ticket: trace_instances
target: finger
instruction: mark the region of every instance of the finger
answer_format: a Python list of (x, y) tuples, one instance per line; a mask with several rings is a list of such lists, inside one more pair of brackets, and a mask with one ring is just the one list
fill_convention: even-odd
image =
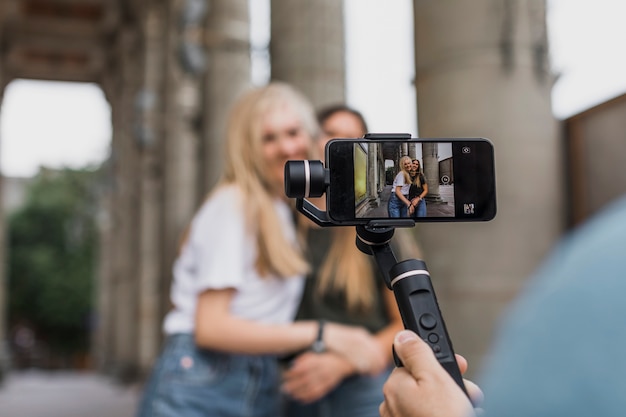
[(420, 392), (418, 388), (418, 384), (416, 378), (404, 367), (394, 369), (383, 386), (383, 391), (384, 401), (383, 405), (388, 416), (402, 416), (407, 414), (403, 412), (403, 404), (406, 405), (402, 398), (406, 398), (406, 393), (411, 393), (411, 396), (416, 395)]
[(413, 376), (417, 378), (420, 371), (432, 372), (439, 372), (441, 367), (432, 350), (417, 334), (409, 330), (404, 330), (397, 333), (394, 342), (394, 346), (396, 353), (406, 368)]
[(379, 411), (380, 417), (389, 417), (390, 415), (388, 410), (387, 405), (385, 401), (383, 401), (380, 405), (379, 407)]
[(294, 378), (285, 379), (281, 387), (282, 391), (290, 395), (296, 395), (296, 393), (304, 391), (309, 383), (309, 379), (302, 377), (292, 377)]
[(311, 401), (317, 398), (318, 394), (317, 390), (314, 387), (306, 385), (300, 385), (291, 389), (289, 389), (284, 387), (282, 391), (290, 397), (302, 403), (312, 402)]
[(473, 406), (478, 407), (483, 404), (484, 398), (484, 394), (478, 385), (471, 381), (464, 378), (464, 384)]
[(461, 373), (461, 374), (465, 374), (468, 368), (468, 363), (466, 359), (462, 356), (458, 354), (455, 354), (457, 364)]
[(329, 389), (321, 383), (313, 383), (309, 381), (304, 383), (297, 386), (292, 386), (288, 388), (284, 387), (283, 392), (284, 392), (294, 399), (302, 403), (309, 403), (317, 400), (321, 398)]

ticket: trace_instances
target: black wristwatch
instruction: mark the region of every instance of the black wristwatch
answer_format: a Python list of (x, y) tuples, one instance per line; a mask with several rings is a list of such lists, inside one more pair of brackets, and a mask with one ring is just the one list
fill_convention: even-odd
[(319, 325), (317, 337), (311, 347), (311, 350), (316, 353), (322, 353), (326, 351), (326, 346), (323, 339), (323, 331), (325, 323), (325, 320), (319, 320), (318, 323)]

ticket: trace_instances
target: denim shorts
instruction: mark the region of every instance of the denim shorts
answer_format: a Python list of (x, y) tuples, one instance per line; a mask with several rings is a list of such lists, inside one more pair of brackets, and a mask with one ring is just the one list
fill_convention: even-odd
[(193, 334), (179, 334), (168, 337), (163, 351), (156, 363), (150, 377), (146, 383), (137, 415), (139, 417), (204, 417), (208, 416), (231, 417), (277, 417), (280, 412), (280, 376), (276, 356), (250, 355), (239, 355), (198, 348), (195, 344)]

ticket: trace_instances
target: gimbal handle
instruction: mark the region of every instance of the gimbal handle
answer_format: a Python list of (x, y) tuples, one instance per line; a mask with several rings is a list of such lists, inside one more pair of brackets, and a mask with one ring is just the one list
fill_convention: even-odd
[[(438, 361), (467, 395), (463, 379), (457, 364), (455, 355), (436, 297), (426, 265), (422, 260), (410, 259), (398, 263), (389, 243), (394, 232), (394, 228), (369, 229), (362, 226), (357, 226), (357, 247), (363, 252), (369, 255), (373, 255), (378, 266), (384, 277), (387, 287), (393, 291), (402, 319), (404, 327), (415, 332), (432, 348)], [(402, 366), (401, 362), (394, 353), (394, 359), (397, 366)]]

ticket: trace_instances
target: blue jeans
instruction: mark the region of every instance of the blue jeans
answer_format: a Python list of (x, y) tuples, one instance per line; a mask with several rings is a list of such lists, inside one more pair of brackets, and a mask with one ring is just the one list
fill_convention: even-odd
[(415, 218), (416, 217), (426, 217), (427, 213), (427, 207), (426, 202), (424, 199), (420, 199), (420, 200), (413, 214)]
[(209, 416), (232, 417), (277, 417), (280, 413), (281, 403), (279, 390), (280, 378), (277, 359), (273, 356), (238, 355), (197, 348), (192, 334), (177, 334), (169, 337), (162, 353), (154, 367), (152, 374), (146, 384), (137, 417), (204, 417)]
[(364, 376), (356, 375), (346, 379), (324, 397), (317, 401), (309, 404), (302, 404), (294, 400), (287, 399), (285, 406), (285, 417), (379, 417), (379, 405), (383, 400), (382, 388), (392, 369), (391, 367), (376, 376)]
[(408, 208), (404, 202), (400, 200), (393, 190), (392, 191), (388, 203), (388, 213), (390, 218), (408, 217)]

